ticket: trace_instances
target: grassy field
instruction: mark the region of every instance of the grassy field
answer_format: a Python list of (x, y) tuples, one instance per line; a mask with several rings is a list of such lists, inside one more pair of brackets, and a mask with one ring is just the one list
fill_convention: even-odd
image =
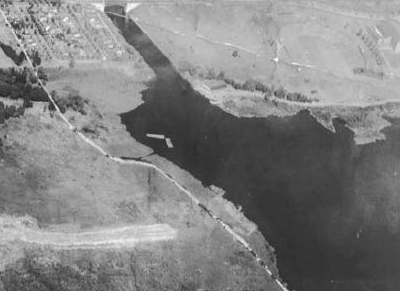
[[(134, 285), (150, 290), (159, 286), (173, 290), (184, 288), (241, 289), (252, 289), (259, 286), (275, 290), (268, 276), (252, 257), (247, 253), (213, 220), (204, 213), (174, 186), (151, 169), (138, 166), (124, 166), (111, 162), (89, 147), (73, 134), (57, 116), (50, 114), (46, 103), (41, 103), (26, 111), (23, 117), (10, 119), (0, 127), (1, 148), (0, 181), (0, 215), (7, 215), (16, 217), (29, 216), (38, 222), (37, 231), (45, 234), (55, 232), (71, 233), (86, 232), (96, 229), (117, 229), (122, 226), (141, 224), (167, 224), (176, 230), (176, 237), (167, 242), (140, 243), (133, 245), (122, 245), (107, 251), (92, 249), (89, 245), (88, 250), (59, 249), (30, 231), (26, 238), (33, 238), (32, 243), (22, 239), (0, 241), (0, 277), (0, 285), (13, 290), (28, 290), (33, 283), (41, 290), (46, 290), (42, 281), (49, 280), (59, 288), (63, 284), (91, 290), (124, 290)], [(116, 155), (139, 156), (151, 153), (149, 149), (130, 138), (121, 124), (115, 108), (96, 107), (101, 101), (93, 97), (85, 115), (77, 112), (68, 111), (66, 115), (80, 130), (84, 126), (92, 126), (93, 131), (86, 134)], [(252, 246), (276, 271), (270, 251), (266, 249), (265, 241), (253, 225), (244, 218), (236, 208), (220, 197), (216, 197), (191, 176), (172, 164), (158, 157), (153, 157), (153, 162), (164, 168), (189, 189), (198, 194), (198, 198), (220, 215), (251, 242)], [(113, 264), (106, 266), (107, 262), (118, 262), (119, 257), (129, 258), (119, 263), (119, 268), (126, 268), (128, 274), (121, 278)], [(109, 102), (125, 99), (117, 92), (111, 95)], [(89, 77), (82, 74), (80, 78), (93, 81), (95, 74)], [(86, 272), (92, 273), (91, 278), (79, 275)], [(15, 272), (26, 275), (14, 277)], [(84, 266), (93, 265), (89, 271)], [(96, 281), (101, 276), (108, 279)], [(76, 275), (73, 270), (80, 270)]]
[[(9, 229), (5, 230), (0, 245), (0, 290), (32, 290), (32, 286), (38, 290), (59, 290), (68, 286), (72, 290), (159, 290), (163, 288), (174, 290), (194, 290), (204, 288), (217, 290), (230, 289), (235, 290), (263, 288), (267, 290), (278, 290), (276, 285), (250, 254), (246, 251), (216, 222), (178, 190), (175, 186), (151, 169), (138, 166), (119, 165), (100, 155), (70, 131), (57, 114), (49, 110), (48, 102), (35, 103), (20, 118), (11, 118), (0, 126), (0, 216), (11, 217), (15, 223), (22, 217), (29, 217), (38, 222), (34, 232), (16, 233)], [(120, 121), (119, 114), (133, 109), (141, 104), (141, 92), (154, 74), (136, 55), (131, 62), (122, 63), (108, 62), (76, 62), (74, 68), (67, 68), (69, 64), (49, 63), (45, 70), (49, 77), (47, 84), (49, 90), (55, 90), (60, 98), (69, 94), (79, 95), (85, 100), (84, 111), (79, 112), (68, 109), (65, 115), (71, 123), (111, 154), (117, 156), (140, 157), (152, 154), (152, 150), (132, 139)], [(251, 246), (268, 264), (273, 272), (277, 274), (273, 251), (257, 229), (235, 206), (213, 192), (180, 168), (153, 154), (151, 161), (178, 179), (181, 184), (196, 194), (201, 202), (218, 215), (249, 242)], [(97, 229), (110, 230), (140, 224), (168, 224), (174, 231), (174, 236), (168, 241), (128, 244), (97, 250), (89, 245), (83, 250), (59, 248), (46, 239), (46, 235), (61, 231), (67, 240), (71, 238), (66, 233), (87, 233)], [(6, 65), (11, 64), (3, 54), (0, 63)], [(110, 238), (102, 232), (101, 240)]]
[(133, 19), (138, 19), (138, 23), (163, 50), (166, 55), (178, 66), (184, 67), (188, 63), (202, 74), (207, 74), (211, 69), (218, 73), (222, 71), (228, 76), (244, 80), (250, 75), (266, 80), (270, 80), (274, 68), (272, 60), (275, 56), (276, 46), (272, 36), (276, 33), (276, 27), (264, 25), (270, 21), (266, 18), (271, 11), (268, 5), (257, 7), (244, 5), (243, 6), (216, 4), (211, 7), (204, 5), (180, 5), (156, 6), (148, 5), (140, 6), (132, 12)]
[[(216, 77), (221, 71), (228, 78), (241, 82), (256, 80), (271, 86), (282, 86), (290, 91), (298, 92), (319, 100), (319, 104), (360, 104), (399, 99), (399, 78), (389, 69), (387, 60), (381, 64), (377, 63), (377, 58), (358, 33), (359, 30), (376, 25), (380, 20), (356, 17), (351, 14), (314, 8), (307, 6), (269, 4), (261, 5), (236, 3), (232, 5), (215, 4), (209, 5), (141, 5), (131, 12), (132, 17), (181, 71), (189, 71), (191, 75), (200, 79)], [(388, 58), (394, 68), (400, 59), (398, 55), (391, 54)], [(354, 74), (356, 68), (361, 68), (373, 74)], [(379, 79), (379, 74), (385, 77)]]
[[(262, 5), (248, 3), (197, 5), (141, 5), (130, 12), (131, 16), (171, 61), (178, 70), (203, 94), (224, 110), (237, 116), (254, 116), (265, 117), (271, 115), (280, 116), (294, 114), (302, 109), (309, 108), (320, 122), (329, 129), (333, 129), (332, 118), (339, 117), (348, 120), (348, 125), (355, 133), (356, 143), (367, 143), (384, 137), (380, 130), (389, 124), (382, 116), (391, 115), (398, 116), (398, 109), (391, 111), (392, 106), (380, 107), (383, 103), (400, 101), (400, 68), (400, 54), (380, 49), (378, 44), (371, 42), (366, 30), (380, 23), (385, 15), (380, 8), (374, 9), (375, 2), (371, 1), (355, 4), (336, 1), (330, 5), (319, 2), (315, 4), (304, 1), (288, 1), (284, 3), (266, 3)], [(294, 104), (287, 100), (281, 100), (277, 103), (264, 100), (262, 92), (243, 91), (231, 87), (213, 92), (203, 92), (201, 85), (204, 79), (216, 78), (233, 80), (241, 84), (250, 80), (258, 81), (272, 89), (283, 88), (288, 92), (297, 92), (312, 99), (312, 103)], [(377, 111), (369, 110), (355, 123), (351, 117), (363, 111), (364, 106), (379, 106)], [(364, 69), (365, 74), (353, 73), (358, 69)], [(396, 3), (390, 2), (388, 7)], [(350, 110), (342, 110), (348, 106)]]

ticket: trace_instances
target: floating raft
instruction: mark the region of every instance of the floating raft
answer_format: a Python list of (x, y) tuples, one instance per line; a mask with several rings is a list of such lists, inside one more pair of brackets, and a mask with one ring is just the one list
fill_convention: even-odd
[(173, 148), (173, 146), (172, 142), (170, 138), (166, 138), (165, 140), (168, 147), (169, 148)]
[(147, 133), (146, 136), (150, 138), (159, 139), (165, 139), (165, 136), (161, 134), (151, 134)]

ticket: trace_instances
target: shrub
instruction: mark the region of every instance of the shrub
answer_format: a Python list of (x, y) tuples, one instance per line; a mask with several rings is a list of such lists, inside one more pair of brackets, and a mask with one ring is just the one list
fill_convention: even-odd
[(24, 95), (23, 96), (23, 91), (17, 86), (13, 86), (12, 90), (11, 91), (10, 99), (14, 100), (21, 99), (22, 99)]
[(16, 52), (12, 47), (0, 42), (0, 46), (3, 51), (7, 57), (11, 58), (16, 65), (19, 66), (22, 64), (25, 59), (25, 55), (21, 51), (18, 55)]
[(8, 85), (4, 84), (0, 84), (0, 96), (2, 97), (6, 97), (10, 96), (11, 92), (11, 87)]
[(49, 101), (47, 94), (44, 90), (44, 89), (40, 87), (35, 87), (37, 88), (33, 88), (31, 92), (29, 94), (30, 100), (40, 102), (45, 102)]
[(216, 78), (219, 80), (225, 80), (225, 73), (222, 71), (220, 71), (220, 72)]
[(42, 65), (41, 64), (41, 59), (39, 55), (38, 51), (36, 51), (30, 56), (32, 60), (32, 63), (34, 67)]
[(80, 113), (83, 115), (86, 115), (86, 112), (84, 108), (86, 103), (87, 105), (89, 101), (83, 98), (79, 95), (75, 95), (73, 96), (69, 96), (66, 104), (67, 108), (71, 108), (71, 109)]
[(48, 81), (48, 77), (46, 73), (44, 71), (42, 67), (40, 67), (37, 71), (39, 79), (46, 81)]
[[(66, 113), (67, 109), (71, 109), (83, 115), (86, 115), (87, 113), (85, 109), (85, 105), (88, 104), (88, 100), (84, 98), (79, 95), (75, 94), (74, 95), (70, 94), (68, 97), (64, 98), (59, 97), (56, 91), (52, 91), (51, 94), (55, 102), (59, 108), (61, 112), (62, 113)], [(51, 102), (49, 105), (49, 110), (55, 110), (54, 106)]]
[(22, 115), (23, 115), (25, 110), (23, 106), (16, 107), (15, 105), (10, 105), (12, 106), (5, 106), (5, 119), (8, 119), (12, 117), (18, 117)]
[(256, 82), (253, 80), (248, 80), (242, 85), (242, 89), (244, 90), (251, 91), (255, 91), (256, 89)]
[(13, 67), (12, 73), (15, 78), (15, 83), (24, 84), (27, 82), (27, 78), (29, 71), (27, 70), (14, 70), (14, 68)]
[(287, 93), (286, 94), (286, 90), (281, 87), (278, 88), (278, 89), (274, 91), (275, 98), (276, 97), (282, 99), (284, 99), (285, 98)]
[(30, 74), (29, 77), (29, 82), (32, 84), (36, 84), (38, 82), (38, 78), (33, 74)]
[(0, 124), (3, 124), (5, 121), (5, 107), (3, 102), (0, 102)]
[(212, 68), (208, 70), (207, 73), (205, 77), (207, 79), (211, 79), (209, 80), (214, 79), (217, 77), (217, 76), (213, 68)]

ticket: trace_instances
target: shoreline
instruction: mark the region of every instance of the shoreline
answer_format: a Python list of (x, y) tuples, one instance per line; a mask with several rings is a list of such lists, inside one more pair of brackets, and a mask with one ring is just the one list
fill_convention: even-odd
[(181, 74), (181, 76), (190, 83), (194, 90), (198, 92), (208, 99), (212, 105), (220, 108), (226, 112), (234, 115), (238, 117), (254, 117), (265, 118), (269, 116), (289, 116), (294, 115), (303, 110), (307, 110), (323, 126), (333, 132), (336, 132), (331, 120), (338, 118), (342, 120), (346, 123), (346, 127), (353, 131), (355, 143), (359, 145), (371, 143), (380, 140), (385, 139), (385, 135), (380, 131), (392, 124), (386, 119), (400, 117), (400, 100), (389, 100), (376, 102), (372, 102), (367, 104), (346, 104), (330, 102), (318, 103), (305, 103), (280, 99), (273, 96), (267, 100), (264, 99), (264, 94), (258, 91), (252, 91), (238, 90), (228, 86), (227, 88), (221, 89), (211, 92), (203, 88), (201, 80), (192, 77), (187, 74)]

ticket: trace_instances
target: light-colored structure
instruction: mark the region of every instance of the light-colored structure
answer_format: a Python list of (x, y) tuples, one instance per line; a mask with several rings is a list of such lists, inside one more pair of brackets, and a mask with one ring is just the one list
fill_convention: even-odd
[(227, 87), (226, 83), (222, 81), (216, 80), (205, 80), (202, 85), (202, 87), (208, 91), (213, 91), (225, 88)]
[(165, 140), (168, 148), (173, 148), (173, 146), (172, 142), (170, 138), (166, 138)]
[(376, 31), (379, 36), (378, 43), (378, 44), (381, 49), (390, 50), (399, 53), (400, 51), (400, 34), (397, 27), (391, 22), (386, 20), (381, 22), (376, 26)]
[(149, 138), (160, 139), (165, 139), (165, 136), (161, 134), (152, 134), (148, 133), (145, 135)]

